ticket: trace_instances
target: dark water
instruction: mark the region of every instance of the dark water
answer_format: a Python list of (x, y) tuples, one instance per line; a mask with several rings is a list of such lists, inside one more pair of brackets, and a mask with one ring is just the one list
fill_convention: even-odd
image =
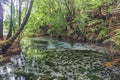
[(42, 37), (40, 38), (24, 39), (21, 44), (22, 46), (23, 52), (20, 53), (20, 55), (11, 57), (11, 63), (6, 64), (2, 66), (0, 66), (0, 80), (120, 80), (119, 77), (112, 79), (114, 73), (119, 73), (119, 65), (115, 65), (106, 67), (107, 66), (101, 65), (104, 63), (112, 60), (111, 54), (109, 54), (107, 53), (105, 48), (103, 47), (98, 46), (94, 44), (82, 43), (76, 43), (64, 42), (56, 40), (49, 38)]

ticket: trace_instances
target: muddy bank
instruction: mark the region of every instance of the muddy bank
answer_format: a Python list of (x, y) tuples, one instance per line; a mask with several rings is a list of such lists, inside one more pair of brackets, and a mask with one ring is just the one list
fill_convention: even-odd
[(20, 41), (16, 40), (11, 46), (4, 54), (0, 54), (0, 60), (1, 58), (0, 65), (1, 65), (5, 64), (9, 62), (10, 62), (10, 57), (15, 55), (19, 55), (19, 54), (21, 51), (20, 45)]

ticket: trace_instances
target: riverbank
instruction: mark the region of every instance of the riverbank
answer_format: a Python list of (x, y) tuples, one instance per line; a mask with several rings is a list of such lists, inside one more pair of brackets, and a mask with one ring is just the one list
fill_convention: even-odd
[[(21, 51), (20, 46), (20, 41), (19, 40), (15, 40), (13, 44), (11, 46), (4, 54), (0, 54), (0, 59), (1, 59), (0, 61), (0, 65), (10, 62), (10, 57), (14, 55), (19, 55), (20, 51)], [(4, 40), (2, 41), (1, 42), (0, 44), (2, 44), (2, 42), (4, 42)]]

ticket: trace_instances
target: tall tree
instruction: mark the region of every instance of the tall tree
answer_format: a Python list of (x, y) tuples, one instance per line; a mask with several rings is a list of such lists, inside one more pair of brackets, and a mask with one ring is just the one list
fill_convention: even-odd
[(1, 2), (0, 3), (0, 39), (3, 39), (3, 10)]
[(4, 53), (11, 45), (15, 40), (16, 38), (17, 40), (17, 38), (20, 34), (24, 28), (27, 23), (31, 13), (33, 2), (35, 0), (31, 0), (30, 3), (27, 13), (24, 18), (23, 22), (21, 23), (20, 27), (16, 33), (2, 44), (0, 47), (1, 53)]
[(22, 2), (23, 1), (19, 0), (19, 27), (21, 24), (21, 10)]
[(3, 12), (2, 3), (6, 4), (8, 1), (9, 0), (0, 0), (0, 39), (3, 39)]
[(10, 11), (10, 24), (9, 31), (7, 37), (8, 40), (12, 35), (13, 22), (13, 16), (12, 18), (13, 14), (13, 0), (11, 0), (11, 4)]

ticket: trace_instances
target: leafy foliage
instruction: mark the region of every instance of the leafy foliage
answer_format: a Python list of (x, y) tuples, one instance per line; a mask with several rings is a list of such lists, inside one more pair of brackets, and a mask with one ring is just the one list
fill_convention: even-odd
[[(115, 2), (112, 0), (35, 0), (34, 2), (32, 14), (30, 18), (26, 28), (22, 36), (35, 36), (40, 34), (41, 35), (46, 35), (54, 37), (59, 37), (71, 39), (71, 38), (73, 39), (93, 41), (103, 41), (110, 38), (110, 41), (118, 45), (118, 43), (115, 43), (115, 38), (113, 37), (118, 37), (118, 35), (116, 34), (112, 37), (109, 36), (110, 28), (109, 28), (111, 23), (110, 22), (111, 15), (113, 12), (113, 6), (112, 6)], [(23, 1), (23, 6), (22, 13), (23, 11), (22, 17), (26, 14), (26, 10), (27, 6), (28, 5), (26, 1)], [(15, 13), (14, 20), (15, 21), (18, 17), (17, 13)], [(115, 5), (114, 8), (117, 7), (118, 9), (119, 5), (118, 3), (116, 7)], [(18, 26), (18, 23), (14, 23), (15, 26)], [(14, 10), (18, 11), (16, 6)], [(7, 24), (7, 22), (9, 21), (5, 20)], [(5, 25), (7, 25), (6, 23)]]
[[(48, 28), (47, 29), (48, 34), (55, 33), (58, 35), (67, 35), (66, 33), (67, 32), (71, 32), (71, 34), (74, 33), (75, 30), (72, 30), (73, 26), (73, 25), (78, 28), (81, 33), (85, 35), (83, 30), (86, 29), (83, 27), (88, 26), (89, 26), (88, 24), (91, 19), (89, 16), (89, 14), (93, 11), (97, 10), (99, 6), (100, 6), (107, 3), (108, 4), (112, 1), (108, 0), (110, 1), (106, 0), (102, 0), (104, 1), (98, 0), (90, 0), (92, 1), (86, 0), (67, 0), (69, 1), (64, 0), (58, 1), (60, 0), (53, 0), (55, 1), (49, 0), (50, 1), (42, 0), (35, 0), (34, 7), (32, 14), (32, 16), (29, 21), (28, 28), (26, 29), (26, 33), (28, 33), (29, 32), (32, 36), (35, 33), (35, 34), (40, 32), (44, 26)], [(71, 31), (67, 30), (67, 27), (69, 27), (70, 25), (70, 30)], [(102, 32), (99, 32), (103, 34), (103, 30)], [(105, 30), (104, 34), (106, 32)], [(94, 15), (93, 13), (92, 15)], [(32, 33), (33, 31), (34, 33)], [(34, 31), (35, 29), (35, 32)], [(66, 29), (66, 32), (65, 31)]]
[(120, 48), (120, 29), (116, 29), (118, 30), (115, 30), (115, 35), (113, 36), (109, 39), (107, 40), (109, 41), (113, 44), (112, 45), (111, 47), (114, 49), (116, 49)]

